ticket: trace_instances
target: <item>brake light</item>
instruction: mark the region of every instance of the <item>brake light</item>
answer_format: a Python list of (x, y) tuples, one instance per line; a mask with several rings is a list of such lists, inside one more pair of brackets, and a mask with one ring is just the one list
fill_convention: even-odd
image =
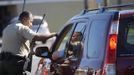
[(116, 68), (115, 64), (116, 60), (117, 44), (118, 29), (119, 22), (117, 19), (117, 21), (113, 21), (111, 27), (109, 35), (109, 40), (107, 46), (106, 56), (103, 68), (102, 75), (116, 75)]
[(103, 74), (101, 75), (115, 75), (116, 74), (115, 69), (116, 55), (117, 39), (117, 34), (110, 34), (109, 38), (109, 42), (108, 47), (109, 45), (106, 58), (106, 62), (105, 62), (103, 70)]
[(117, 44), (117, 35), (115, 34), (111, 35), (110, 36), (109, 46), (110, 50), (116, 50)]
[(117, 40), (117, 35), (115, 34), (111, 34), (109, 40), (109, 47), (107, 57), (107, 63), (115, 63), (116, 58), (116, 54)]
[(107, 51), (106, 64), (115, 64), (116, 58), (117, 42), (118, 29), (119, 21), (113, 21), (111, 27), (109, 35), (108, 47)]

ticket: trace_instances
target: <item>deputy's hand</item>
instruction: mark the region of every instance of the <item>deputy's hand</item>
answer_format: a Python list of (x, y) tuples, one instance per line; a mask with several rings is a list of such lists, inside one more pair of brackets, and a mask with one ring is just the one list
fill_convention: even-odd
[(57, 34), (57, 33), (54, 32), (50, 34), (53, 36), (53, 37), (58, 35)]

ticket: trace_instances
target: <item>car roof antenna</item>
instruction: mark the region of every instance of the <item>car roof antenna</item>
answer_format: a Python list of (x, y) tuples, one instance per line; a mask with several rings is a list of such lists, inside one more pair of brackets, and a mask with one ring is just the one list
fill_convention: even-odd
[(47, 14), (44, 14), (42, 19), (37, 29), (36, 34), (38, 32), (43, 21), (46, 15)]
[(26, 0), (24, 0), (22, 9), (22, 13), (24, 11), (26, 3)]

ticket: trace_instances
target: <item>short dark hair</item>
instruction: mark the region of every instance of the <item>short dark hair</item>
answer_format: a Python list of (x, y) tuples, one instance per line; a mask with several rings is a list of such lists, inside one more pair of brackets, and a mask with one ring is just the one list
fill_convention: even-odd
[(23, 18), (24, 20), (24, 16), (26, 18), (30, 18), (31, 12), (28, 11), (24, 11), (19, 15), (19, 19), (18, 20), (22, 21)]

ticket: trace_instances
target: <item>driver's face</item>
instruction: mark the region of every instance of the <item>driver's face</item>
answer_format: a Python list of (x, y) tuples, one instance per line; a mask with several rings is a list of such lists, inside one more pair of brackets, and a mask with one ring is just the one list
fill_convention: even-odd
[(71, 39), (72, 42), (78, 41), (79, 39), (79, 35), (80, 37), (79, 33), (74, 33)]

